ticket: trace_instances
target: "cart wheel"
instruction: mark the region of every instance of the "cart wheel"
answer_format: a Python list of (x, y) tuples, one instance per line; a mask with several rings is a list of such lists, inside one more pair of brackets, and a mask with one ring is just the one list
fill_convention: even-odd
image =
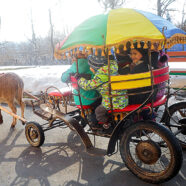
[(152, 121), (141, 121), (130, 126), (126, 129), (122, 136), (120, 143), (120, 153), (123, 160), (130, 171), (141, 179), (147, 182), (152, 183), (161, 183), (169, 180), (175, 176), (179, 171), (181, 167), (183, 159), (182, 150), (180, 145), (173, 134), (166, 128), (162, 125), (160, 125)]
[[(166, 122), (168, 127), (173, 133), (178, 132), (178, 134), (176, 134), (176, 137), (179, 141), (183, 149), (186, 150), (186, 102), (180, 102), (175, 104), (174, 104), (169, 107), (169, 111), (170, 115), (168, 115)], [(172, 125), (172, 126), (168, 126), (170, 125)]]
[(41, 146), (44, 142), (45, 139), (44, 132), (41, 126), (36, 122), (27, 122), (26, 125), (25, 129), (25, 133), (27, 140), (32, 146), (37, 147)]

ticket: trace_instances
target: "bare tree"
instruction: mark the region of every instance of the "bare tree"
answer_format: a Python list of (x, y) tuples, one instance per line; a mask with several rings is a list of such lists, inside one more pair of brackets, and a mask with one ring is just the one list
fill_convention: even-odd
[(167, 12), (172, 11), (176, 11), (173, 9), (169, 8), (169, 7), (172, 3), (176, 1), (177, 0), (157, 0), (157, 15), (161, 16), (162, 17), (165, 15), (167, 15)]
[(185, 1), (183, 7), (182, 12), (182, 16), (181, 27), (186, 33), (186, 24), (185, 13), (186, 15), (185, 10), (186, 3)]
[(32, 50), (31, 50), (33, 57), (33, 62), (37, 64), (38, 59), (37, 61), (38, 56), (37, 51), (37, 43), (36, 36), (34, 28), (33, 18), (32, 14), (32, 10), (31, 8), (30, 15), (31, 26), (32, 32), (32, 39), (30, 41), (32, 45)]
[(186, 32), (186, 16), (185, 18), (186, 13), (185, 10), (186, 6), (186, 2), (184, 2), (182, 12), (181, 11), (182, 15), (181, 22), (177, 22), (176, 26), (180, 28)]
[(54, 31), (53, 33), (53, 27), (51, 15), (51, 11), (49, 8), (49, 15), (50, 29), (50, 38), (51, 44), (52, 56), (52, 60), (54, 60), (54, 46), (53, 35)]
[(125, 2), (125, 0), (98, 0), (98, 1), (101, 5), (102, 6), (103, 6), (105, 11), (107, 11), (109, 9), (113, 9), (121, 7)]

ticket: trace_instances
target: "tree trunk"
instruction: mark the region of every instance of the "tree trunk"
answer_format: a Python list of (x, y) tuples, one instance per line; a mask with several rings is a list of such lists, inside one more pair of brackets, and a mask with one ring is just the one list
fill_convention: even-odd
[(52, 61), (54, 61), (54, 48), (53, 35), (53, 27), (51, 15), (51, 11), (49, 8), (49, 15), (50, 29), (50, 35), (51, 33), (50, 38), (51, 43), (52, 57)]

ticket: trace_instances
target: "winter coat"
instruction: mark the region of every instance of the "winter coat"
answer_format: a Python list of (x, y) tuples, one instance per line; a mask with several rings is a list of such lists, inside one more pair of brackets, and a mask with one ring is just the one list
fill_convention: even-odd
[[(80, 78), (78, 82), (79, 86), (83, 88), (85, 90), (91, 90), (95, 89), (98, 90), (102, 97), (102, 105), (108, 110), (110, 110), (111, 106), (110, 103), (109, 94), (108, 75), (108, 65), (107, 65), (98, 69), (93, 79), (89, 80), (87, 80), (84, 78)], [(128, 105), (128, 98), (126, 94), (126, 90), (121, 90), (123, 91), (111, 91), (111, 94), (116, 95), (123, 95), (121, 96), (117, 96), (112, 98), (112, 101), (113, 109), (122, 109)], [(118, 66), (116, 62), (111, 60), (110, 63), (110, 75), (117, 75), (118, 73)]]
[[(151, 93), (142, 93), (144, 94), (130, 95), (129, 96), (129, 104), (141, 104), (149, 97)], [(142, 61), (140, 61), (142, 62), (137, 65), (130, 71), (132, 75), (133, 74), (147, 72), (149, 71), (148, 64), (146, 62)], [(152, 87), (150, 86), (146, 87), (140, 88), (128, 90), (128, 93), (138, 93), (147, 91), (151, 91), (152, 89)], [(155, 89), (151, 99), (148, 100), (148, 103), (152, 101), (152, 98), (154, 102), (156, 99), (157, 90), (157, 86), (155, 84)]]
[[(81, 88), (80, 89), (80, 95), (82, 95), (81, 98), (82, 105), (89, 105), (95, 102), (96, 101), (95, 98), (98, 97), (99, 97), (99, 93), (95, 90), (90, 90), (86, 91)], [(93, 78), (94, 75), (93, 74), (90, 70), (90, 68), (88, 64), (88, 60), (86, 59), (78, 59), (78, 68), (79, 74), (86, 74), (90, 75), (90, 79)], [(69, 77), (77, 72), (76, 62), (73, 62), (73, 63), (69, 69), (65, 72), (62, 74), (61, 78), (62, 82), (69, 83), (71, 82)], [(76, 105), (80, 105), (79, 96), (76, 95), (78, 95), (78, 91), (74, 89), (73, 92), (75, 94), (74, 96), (74, 100)]]
[[(168, 66), (168, 62), (169, 56), (162, 51), (160, 51), (159, 59), (157, 65), (158, 68), (162, 68)], [(158, 87), (158, 91), (156, 96), (156, 100), (160, 99), (161, 98), (165, 95), (166, 91), (166, 82), (163, 82), (159, 84)]]

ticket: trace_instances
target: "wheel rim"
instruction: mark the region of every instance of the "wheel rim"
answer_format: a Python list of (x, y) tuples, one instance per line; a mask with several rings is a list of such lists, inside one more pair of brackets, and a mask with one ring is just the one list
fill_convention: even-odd
[(174, 126), (170, 126), (170, 130), (174, 133), (178, 131), (179, 129), (180, 131), (176, 136), (176, 137), (182, 144), (186, 145), (186, 135), (185, 137), (186, 133), (186, 108), (180, 108), (178, 109), (174, 112), (172, 114), (170, 120), (170, 124), (175, 125), (175, 128)]
[(29, 140), (31, 143), (38, 143), (40, 139), (40, 135), (38, 129), (34, 126), (28, 126), (27, 132)]
[(38, 138), (38, 134), (36, 130), (34, 129), (32, 130), (31, 128), (30, 133), (30, 137), (33, 141), (34, 140)]
[(160, 158), (161, 154), (161, 150), (158, 144), (157, 144), (153, 141), (148, 140), (146, 141), (142, 141), (137, 144), (136, 149), (136, 153), (139, 159), (143, 162), (150, 165), (155, 163)]
[(129, 136), (127, 144), (128, 144), (128, 149), (129, 159), (130, 163), (131, 163), (135, 164), (136, 168), (137, 171), (141, 173), (146, 175), (153, 176), (164, 174), (170, 168), (172, 160), (171, 150), (167, 141), (165, 141), (161, 135), (161, 134), (158, 133), (151, 130), (153, 129), (140, 129), (135, 131)]

